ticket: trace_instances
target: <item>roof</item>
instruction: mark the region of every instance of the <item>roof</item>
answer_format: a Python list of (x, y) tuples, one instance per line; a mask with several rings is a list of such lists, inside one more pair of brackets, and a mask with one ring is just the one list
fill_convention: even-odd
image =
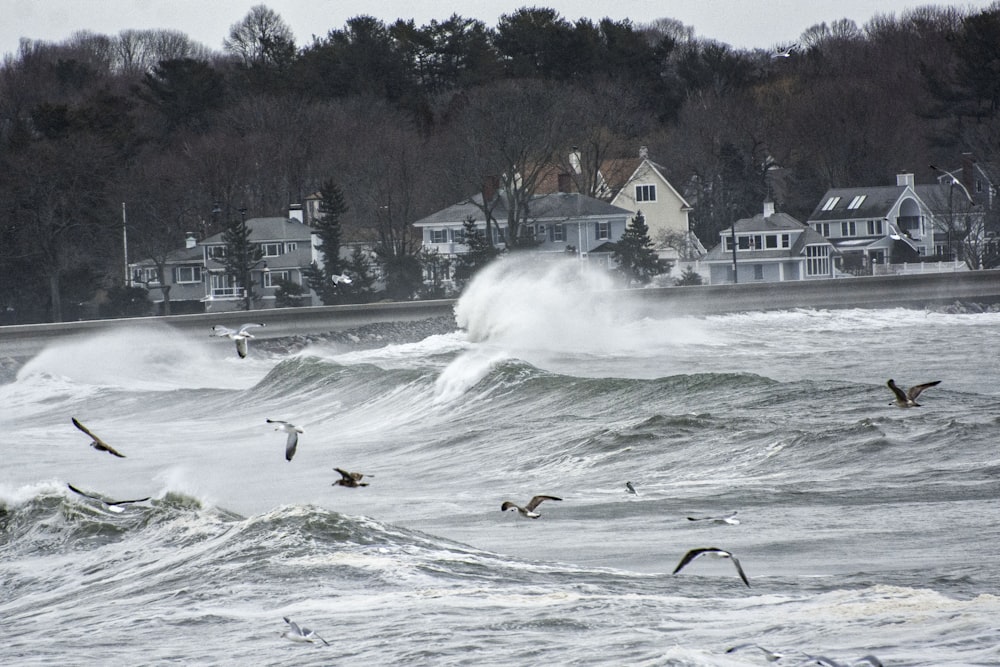
[[(597, 217), (601, 218), (614, 217), (631, 217), (632, 213), (626, 209), (609, 204), (601, 200), (577, 193), (556, 193), (536, 195), (530, 199), (528, 219), (535, 221), (564, 221), (570, 219)], [(483, 218), (481, 193), (465, 201), (448, 207), (412, 223), (419, 227), (454, 224), (462, 224), (468, 217), (478, 221)], [(495, 220), (502, 225), (506, 222), (508, 209), (506, 197), (501, 194), (492, 213)]]
[[(857, 219), (885, 218), (907, 190), (908, 186), (890, 186), (860, 187), (831, 189), (826, 192), (808, 219), (811, 222), (834, 221)], [(835, 205), (827, 211), (828, 202), (833, 198), (839, 198)], [(858, 197), (864, 197), (855, 208), (848, 208)]]
[[(246, 220), (246, 225), (250, 232), (251, 239), (255, 242), (262, 242), (274, 240), (293, 241), (310, 241), (312, 232), (312, 228), (296, 220), (282, 217), (261, 217)], [(221, 232), (202, 240), (201, 245), (223, 244), (223, 233)]]
[[(203, 258), (204, 251), (201, 247), (197, 245), (191, 248), (186, 247), (179, 249), (170, 251), (165, 258), (167, 264), (180, 264), (198, 262), (200, 263)], [(135, 262), (131, 264), (138, 266), (155, 265), (155, 261), (149, 257)]]
[[(737, 234), (759, 233), (763, 234), (786, 231), (798, 232), (790, 248), (784, 249), (780, 248), (755, 251), (738, 255), (743, 261), (774, 260), (788, 259), (801, 256), (808, 245), (832, 245), (828, 240), (810, 227), (800, 222), (790, 215), (779, 212), (765, 217), (762, 213), (749, 218), (740, 219), (730, 228), (721, 232), (722, 236), (732, 232), (734, 227)], [(724, 243), (719, 243), (708, 252), (703, 259), (708, 261), (730, 260), (731, 252), (724, 249)]]

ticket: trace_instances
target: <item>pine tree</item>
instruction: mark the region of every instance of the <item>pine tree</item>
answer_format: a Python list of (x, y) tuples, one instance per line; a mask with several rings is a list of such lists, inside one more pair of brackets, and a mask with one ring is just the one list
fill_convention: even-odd
[(244, 307), (247, 311), (251, 310), (253, 300), (257, 297), (253, 288), (256, 283), (251, 279), (251, 270), (262, 260), (262, 251), (260, 246), (251, 242), (252, 229), (247, 227), (245, 223), (245, 210), (241, 210), (241, 219), (230, 224), (223, 233), (222, 239), (226, 246), (225, 255), (222, 261), (226, 272), (235, 282), (244, 288)]
[(332, 180), (326, 180), (320, 190), (321, 199), (319, 207), (320, 216), (315, 225), (319, 242), (315, 247), (323, 255), (323, 264), (322, 268), (314, 264), (302, 272), (310, 288), (316, 292), (323, 304), (328, 305), (345, 302), (344, 294), (332, 280), (332, 276), (343, 274), (344, 264), (340, 258), (341, 238), (341, 217), (348, 209), (342, 191)]
[(468, 251), (457, 256), (453, 278), (460, 289), (464, 287), (478, 271), (494, 260), (502, 252), (489, 242), (484, 233), (478, 228), (474, 219), (470, 217), (463, 222), (463, 243), (467, 246)]
[(634, 282), (641, 284), (648, 284), (653, 276), (663, 273), (670, 267), (666, 261), (660, 259), (653, 249), (653, 244), (649, 236), (649, 231), (642, 213), (637, 213), (627, 226), (620, 240), (614, 244), (612, 258), (618, 263), (618, 270), (624, 275), (627, 288)]

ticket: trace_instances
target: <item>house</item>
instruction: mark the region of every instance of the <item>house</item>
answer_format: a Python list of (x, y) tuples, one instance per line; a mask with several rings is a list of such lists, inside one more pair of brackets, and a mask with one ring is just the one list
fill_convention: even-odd
[[(289, 212), (289, 217), (268, 217), (252, 218), (245, 221), (251, 242), (261, 249), (261, 259), (251, 268), (250, 278), (254, 285), (254, 291), (261, 304), (254, 307), (275, 307), (276, 291), (283, 280), (304, 286), (303, 305), (311, 305), (314, 296), (306, 286), (303, 270), (319, 260), (313, 237), (313, 229), (302, 221), (302, 209), (294, 206)], [(205, 293), (206, 309), (217, 311), (240, 309), (246, 294), (239, 280), (227, 274), (223, 263), (227, 247), (221, 232), (200, 241), (206, 274)]]
[(152, 258), (129, 264), (129, 272), (132, 284), (142, 286), (148, 290), (153, 302), (156, 314), (165, 314), (165, 302), (169, 293), (170, 309), (171, 314), (203, 312), (202, 300), (205, 295), (203, 250), (197, 244), (195, 235), (188, 233), (184, 248), (172, 251), (166, 255), (164, 263), (164, 279), (161, 284), (157, 263)]
[[(226, 274), (223, 261), (227, 248), (222, 232), (197, 242), (193, 234), (187, 234), (185, 247), (169, 253), (165, 266), (165, 281), (168, 288), (172, 313), (184, 313), (235, 310), (243, 307), (245, 294), (240, 282)], [(321, 264), (322, 260), (315, 248), (317, 241), (310, 226), (303, 223), (301, 207), (292, 205), (288, 217), (272, 217), (252, 218), (245, 221), (251, 242), (260, 248), (261, 258), (252, 268), (250, 273), (256, 295), (255, 308), (275, 307), (277, 289), (283, 280), (306, 286), (303, 270), (316, 262)], [(156, 263), (152, 258), (129, 264), (132, 283), (148, 288), (160, 315), (164, 310), (164, 290), (160, 284)], [(315, 295), (305, 288), (301, 305), (311, 305)]]
[(935, 254), (935, 221), (933, 211), (920, 196), (912, 174), (898, 174), (896, 186), (875, 186), (829, 189), (807, 220), (807, 224), (832, 243), (840, 255), (840, 270), (857, 275), (889, 272), (888, 265), (919, 261)]
[[(524, 224), (536, 243), (535, 251), (552, 257), (574, 255), (583, 260), (599, 261), (610, 267), (610, 243), (620, 239), (633, 215), (630, 211), (578, 193), (558, 192), (533, 196), (529, 202), (529, 218)], [(471, 198), (448, 207), (413, 223), (421, 231), (423, 247), (445, 258), (452, 258), (469, 251), (464, 242), (464, 223), (467, 218), (476, 221), (478, 228), (485, 231), (485, 217), (483, 211), (483, 194), (477, 194)], [(501, 192), (495, 194), (496, 200), (490, 227), (494, 245), (504, 248), (507, 240), (507, 196)], [(447, 275), (444, 281), (450, 281), (453, 276)]]
[[(611, 204), (629, 211), (634, 215), (641, 212), (649, 229), (649, 235), (660, 257), (672, 260), (694, 260), (705, 254), (705, 248), (690, 229), (689, 216), (692, 207), (664, 176), (662, 166), (649, 159), (647, 147), (639, 148), (638, 157), (605, 159), (598, 168), (594, 185), (594, 196)], [(581, 160), (578, 152), (574, 150), (567, 161), (568, 172), (554, 170), (542, 178), (537, 193), (579, 191), (579, 184), (583, 182)]]
[(832, 257), (837, 253), (832, 244), (813, 229), (787, 214), (774, 211), (773, 203), (765, 202), (762, 213), (749, 218), (740, 219), (731, 227), (720, 232), (719, 244), (710, 250), (701, 262), (709, 267), (709, 284), (793, 281), (832, 278), (834, 274)]

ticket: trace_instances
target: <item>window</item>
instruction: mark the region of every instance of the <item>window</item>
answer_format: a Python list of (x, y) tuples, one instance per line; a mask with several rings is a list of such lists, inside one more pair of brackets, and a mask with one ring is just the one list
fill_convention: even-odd
[(752, 249), (760, 250), (764, 249), (764, 243), (762, 235), (756, 235), (752, 237), (752, 246), (751, 244)]
[(635, 202), (651, 202), (656, 201), (656, 185), (635, 185)]
[(767, 235), (765, 238), (765, 249), (774, 249), (778, 248), (778, 235)]
[(724, 242), (724, 247), (725, 251), (730, 252), (733, 250), (733, 245), (731, 236), (725, 236), (723, 240)]
[(159, 282), (157, 271), (155, 267), (135, 268), (132, 275), (133, 282), (144, 284), (158, 284)]
[(222, 273), (211, 273), (211, 295), (215, 297), (231, 297), (240, 296), (243, 290), (239, 283), (233, 279), (228, 274)]
[(606, 240), (610, 239), (610, 224), (607, 222), (596, 222), (595, 225), (595, 238), (598, 240)]
[(226, 246), (222, 245), (214, 245), (206, 247), (207, 257), (214, 259), (222, 259), (226, 257)]
[(811, 276), (830, 275), (829, 251), (829, 247), (824, 245), (810, 245), (806, 247), (806, 275)]
[(506, 243), (506, 228), (502, 228), (495, 226), (492, 227), (493, 240), (494, 244)]
[(883, 235), (883, 220), (867, 220), (867, 234), (873, 236), (877, 235), (879, 236)]
[(297, 242), (285, 242), (285, 252), (288, 253), (297, 251)]
[(856, 195), (848, 205), (847, 209), (858, 209), (866, 199), (867, 195)]
[(555, 223), (550, 228), (551, 236), (551, 240), (557, 242), (561, 242), (565, 241), (565, 232), (564, 227), (562, 223)]
[(174, 268), (174, 282), (178, 284), (187, 283), (196, 283), (201, 282), (201, 266), (179, 266)]
[(535, 230), (536, 236), (546, 236), (546, 226), (543, 224), (537, 224)]
[(855, 222), (851, 221), (852, 222), (841, 222), (841, 236), (846, 237), (850, 236), (852, 237), (856, 235), (856, 231)]
[(754, 276), (754, 280), (764, 280), (763, 264), (753, 264)]
[(781, 247), (786, 249), (790, 247), (790, 234), (781, 234)]
[(827, 200), (824, 204), (822, 208), (823, 211), (828, 211), (832, 210), (836, 206), (840, 199), (839, 195), (838, 197), (832, 197)]
[(452, 229), (451, 232), (452, 242), (460, 244), (465, 243), (465, 233), (464, 229)]
[(283, 244), (279, 242), (280, 243), (262, 243), (259, 245), (262, 257), (275, 257), (281, 255), (283, 250)]
[(263, 278), (263, 286), (266, 288), (275, 288), (279, 286), (282, 281), (289, 281), (289, 271), (285, 270), (276, 271), (276, 270), (263, 271), (264, 280)]
[(739, 250), (750, 250), (752, 245), (751, 237), (747, 236), (738, 236), (737, 239), (737, 245)]
[(430, 232), (430, 243), (447, 243), (447, 229), (431, 229)]

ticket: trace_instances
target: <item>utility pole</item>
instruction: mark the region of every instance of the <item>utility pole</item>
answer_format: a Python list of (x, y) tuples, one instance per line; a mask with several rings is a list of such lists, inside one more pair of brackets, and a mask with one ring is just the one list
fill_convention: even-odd
[(251, 274), (249, 263), (249, 240), (247, 236), (246, 219), (246, 208), (242, 206), (239, 210), (241, 217), (242, 254), (243, 282), (245, 302), (245, 308), (248, 312), (252, 309), (251, 286), (250, 280)]

